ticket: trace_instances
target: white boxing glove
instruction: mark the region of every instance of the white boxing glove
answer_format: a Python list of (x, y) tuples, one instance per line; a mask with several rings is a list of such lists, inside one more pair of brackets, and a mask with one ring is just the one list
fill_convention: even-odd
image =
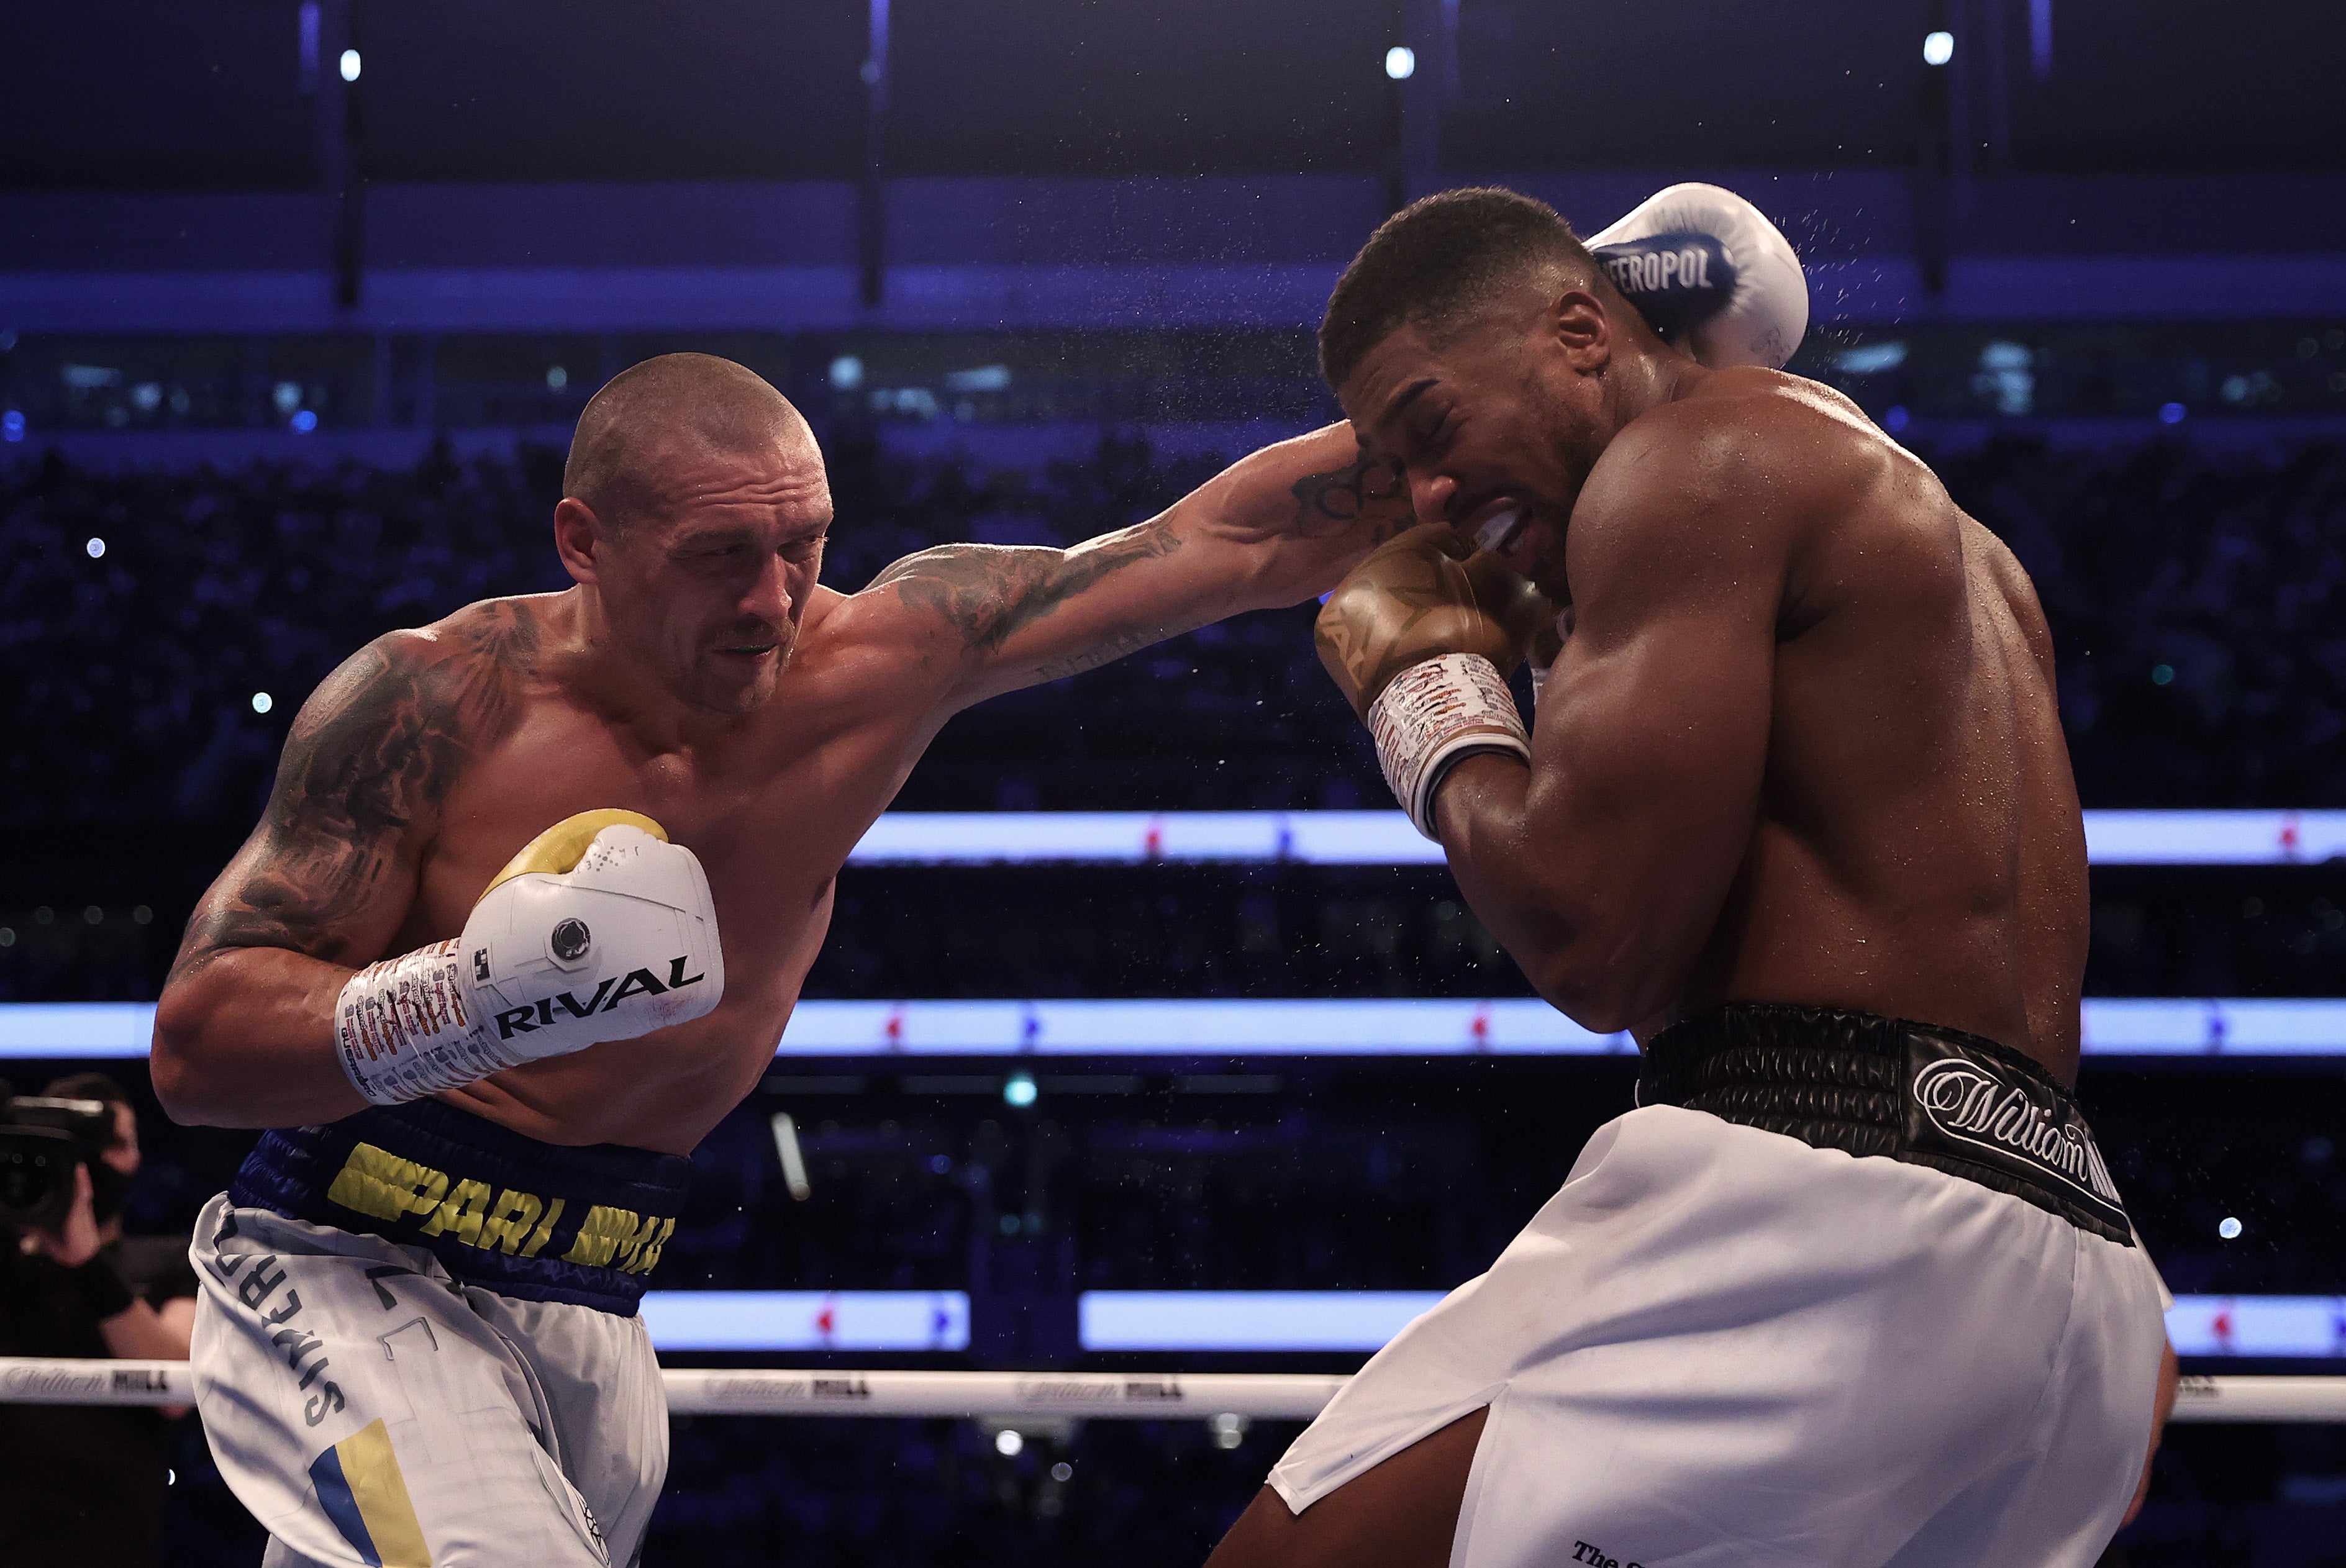
[(574, 815), (534, 839), (484, 890), (460, 936), (362, 969), (344, 985), (337, 1005), (336, 1037), (342, 1064), (359, 1093), (376, 1104), (394, 1104), (454, 1088), (514, 1066), (698, 1019), (719, 1005), (724, 984), (722, 954), (707, 878), (692, 851), (668, 842), (658, 823), (637, 813), (609, 809)]
[(1714, 370), (1744, 364), (1780, 370), (1798, 348), (1809, 320), (1805, 272), (1786, 239), (1752, 203), (1721, 188), (1700, 182), (1668, 187), (1585, 243), (1659, 335)]

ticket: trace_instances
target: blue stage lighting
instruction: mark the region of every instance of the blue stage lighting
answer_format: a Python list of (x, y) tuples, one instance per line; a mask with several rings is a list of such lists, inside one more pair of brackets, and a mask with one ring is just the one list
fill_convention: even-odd
[(1397, 46), (1389, 49), (1384, 59), (1385, 72), (1389, 78), (1398, 81), (1407, 79), (1413, 75), (1416, 63), (1414, 53), (1410, 47)]
[(1926, 64), (1933, 66), (1943, 66), (1951, 61), (1955, 47), (1953, 33), (1942, 30), (1928, 34), (1923, 44), (1923, 57)]

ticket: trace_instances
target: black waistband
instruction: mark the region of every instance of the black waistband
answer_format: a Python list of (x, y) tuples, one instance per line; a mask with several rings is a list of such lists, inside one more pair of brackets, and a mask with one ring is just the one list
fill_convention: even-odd
[(1862, 1013), (1796, 1005), (1729, 1003), (1669, 1027), (1646, 1044), (1637, 1103), (1684, 1106), (1831, 1149), (1927, 1166), (2018, 1196), (2110, 1240), (2133, 1245), (2132, 1229), (2114, 1184), (2074, 1099), (2033, 1059), (1988, 1039), (1956, 1030)]
[(689, 1159), (615, 1145), (569, 1147), (542, 1143), (446, 1105), (428, 1100), (363, 1111), (337, 1123), (265, 1132), (228, 1190), (230, 1203), (431, 1249), (454, 1278), (518, 1298), (569, 1302), (632, 1316), (681, 1208), (691, 1168)]

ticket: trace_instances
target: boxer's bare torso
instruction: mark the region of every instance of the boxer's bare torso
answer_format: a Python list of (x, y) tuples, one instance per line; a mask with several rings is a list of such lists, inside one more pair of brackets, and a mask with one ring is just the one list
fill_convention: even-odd
[[(1552, 594), (1573, 600), (1573, 631), (1549, 676), (1534, 738), (1534, 765), (1472, 757), (1444, 784), (1440, 819), (1463, 891), (1545, 994), (1590, 1026), (1651, 1031), (1723, 1000), (1848, 1007), (1962, 1029), (2014, 1046), (2074, 1082), (2087, 906), (2083, 828), (2055, 705), (2051, 637), (2026, 577), (2006, 548), (1955, 506), (1933, 474), (1830, 388), (1770, 371), (1710, 371), (1668, 356), (1656, 401), (1609, 436), (1574, 501)], [(1405, 423), (1386, 435), (1399, 459), (1423, 462)], [(1534, 538), (1516, 546), (1525, 565), (1541, 551)]]
[[(1702, 378), (1662, 421), (1682, 428), (1617, 443), (1583, 495), (1598, 527), (1617, 500), (1612, 472), (1678, 452), (1681, 464), (1759, 463), (1739, 480), (1780, 485), (1780, 505), (1750, 511), (1755, 526), (1782, 533), (1752, 543), (1756, 579), (1770, 549), (1782, 557), (1758, 807), (1739, 866), (1671, 1016), (1731, 999), (1837, 1005), (1959, 1027), (2029, 1052), (2066, 1083), (2074, 1081), (2088, 907), (2082, 821), (2055, 703), (2051, 636), (2030, 584), (2007, 547), (1955, 506), (1936, 477), (1837, 392), (1790, 376), (1747, 370)], [(1702, 439), (1723, 425), (1737, 432), (1731, 458)]]
[[(557, 512), (556, 537), (582, 585), (563, 593), (471, 605), (432, 627), (381, 637), (324, 682), (296, 720), (263, 822), (198, 908), (158, 1014), (157, 1091), (179, 1118), (259, 1126), (327, 1122), (362, 1107), (332, 1048), (335, 998), (354, 968), (456, 934), (488, 881), (536, 833), (579, 810), (615, 807), (646, 813), (698, 856), (709, 878), (726, 960), (722, 1003), (694, 1022), (512, 1068), (443, 1097), (539, 1140), (688, 1152), (755, 1084), (770, 1059), (828, 927), (835, 874), (948, 717), (984, 697), (1083, 670), (1206, 621), (1323, 592), (1372, 544), (1406, 524), (1406, 504), (1341, 425), (1257, 453), (1151, 521), (1066, 551), (952, 545), (906, 558), (852, 596), (814, 585), (831, 510), (811, 438), (752, 459), (687, 462), (658, 532), (595, 543), (592, 524)], [(613, 552), (648, 561), (624, 585)]]
[(1786, 514), (1786, 566), (1775, 635), (1764, 769), (1749, 845), (1677, 1013), (1730, 999), (1824, 1003), (1960, 1027), (2028, 1052), (2066, 1084), (2075, 1080), (2088, 910), (2083, 825), (2055, 702), (2052, 636), (2028, 578), (2005, 545), (1954, 505), (1938, 479), (1838, 393), (1795, 378), (1748, 372), (1712, 376), (1694, 391), (1808, 474)]
[(648, 732), (564, 671), (576, 618), (575, 593), (470, 606), (433, 632), (439, 645), (462, 647), (467, 683), (501, 695), (477, 706), (499, 720), (464, 725), (464, 708), (419, 721), (453, 724), (460, 763), (442, 783), (435, 830), (416, 871), (414, 898), (382, 950), (397, 953), (458, 931), (489, 878), (543, 826), (578, 811), (614, 806), (648, 814), (698, 855), (709, 877), (727, 956), (725, 998), (710, 1015), (645, 1036), (526, 1064), (444, 1096), (501, 1124), (552, 1143), (616, 1143), (687, 1153), (765, 1071), (830, 922), (834, 875), (949, 713), (937, 661), (895, 592), (886, 588), (852, 597), (819, 589), (771, 699), (753, 714), (701, 733)]

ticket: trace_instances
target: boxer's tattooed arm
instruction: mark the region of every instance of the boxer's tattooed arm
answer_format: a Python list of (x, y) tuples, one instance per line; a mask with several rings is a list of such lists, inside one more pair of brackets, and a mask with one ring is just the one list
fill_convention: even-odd
[(1411, 526), (1415, 522), (1404, 478), (1393, 462), (1362, 453), (1352, 463), (1341, 468), (1307, 476), (1294, 483), (1290, 491), (1296, 501), (1296, 531), (1309, 537), (1364, 523), (1368, 525), (1367, 542), (1379, 544)]
[[(882, 572), (866, 592), (892, 588), (904, 607), (941, 619), (985, 668), (980, 685), (1057, 679), (1092, 668), (1245, 608), (1288, 602), (1333, 585), (1346, 565), (1412, 524), (1406, 484), (1390, 460), (1361, 452), (1347, 437), (1341, 448), (1322, 432), (1306, 461), (1330, 463), (1341, 449), (1351, 460), (1298, 478), (1292, 451), (1250, 458), (1159, 517), (1068, 551), (966, 545), (945, 545), (907, 557)], [(1188, 550), (1170, 568), (1136, 578), (1119, 578), (1127, 569)], [(1066, 608), (1069, 612), (1030, 638), (1012, 639)]]
[[(909, 556), (886, 569), (872, 582), (872, 589), (893, 585), (906, 607), (934, 613), (954, 628), (973, 651), (997, 651), (1014, 634), (1042, 619), (1080, 594), (1137, 563), (1168, 556), (1182, 548), (1184, 541), (1162, 517), (1122, 531), (1070, 552), (1049, 548), (960, 545), (941, 546)], [(1120, 655), (1107, 651), (1099, 663)]]
[(514, 713), (514, 676), (531, 662), (537, 638), (534, 621), (513, 605), (492, 604), (472, 624), (429, 645), (403, 633), (378, 639), (332, 676), (299, 716), (285, 747), (274, 788), (253, 839), (198, 908), (173, 970), (173, 979), (226, 951), (253, 947), (280, 948), (336, 962), (363, 962), (376, 955), (353, 950), (367, 930), (383, 925), (383, 900), (396, 899), (402, 914), (413, 888), (401, 886), (403, 850), (414, 829), (432, 820), (473, 748), (506, 728)]

